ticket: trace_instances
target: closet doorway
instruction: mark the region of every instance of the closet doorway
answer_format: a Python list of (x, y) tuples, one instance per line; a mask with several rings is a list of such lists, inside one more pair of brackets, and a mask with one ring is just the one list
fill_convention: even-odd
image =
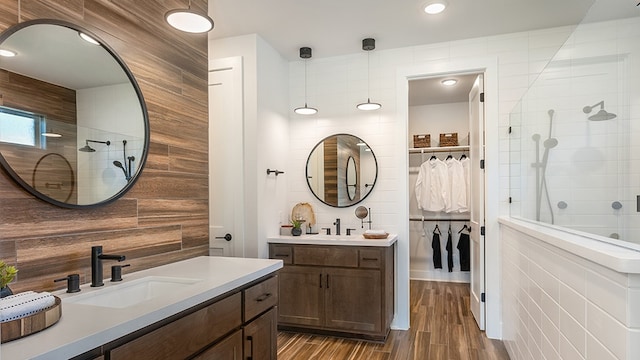
[(470, 307), (480, 329), (484, 329), (485, 324), (484, 295), (484, 238), (480, 231), (484, 226), (484, 170), (479, 166), (484, 158), (484, 131), (483, 72), (442, 74), (409, 80), (409, 101), (408, 122), (409, 144), (409, 202), (410, 280), (417, 280), (468, 283), (470, 287)]

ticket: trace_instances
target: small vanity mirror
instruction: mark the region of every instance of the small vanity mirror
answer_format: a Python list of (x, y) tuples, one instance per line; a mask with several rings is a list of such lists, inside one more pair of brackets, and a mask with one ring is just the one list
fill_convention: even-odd
[(0, 49), (13, 56), (0, 56), (0, 163), (8, 174), (25, 189), (40, 199), (59, 206), (73, 208), (90, 207), (111, 202), (124, 194), (134, 183), (146, 160), (149, 137), (148, 117), (142, 94), (133, 76), (125, 64), (111, 48), (93, 34), (73, 24), (55, 20), (34, 20), (18, 24), (0, 34)]
[(306, 168), (306, 176), (308, 185), (313, 194), (322, 202), (333, 207), (346, 207), (354, 205), (360, 202), (369, 195), (377, 179), (377, 161), (373, 152), (367, 143), (358, 137), (348, 134), (336, 134), (328, 137), (319, 142), (313, 149), (308, 158)]

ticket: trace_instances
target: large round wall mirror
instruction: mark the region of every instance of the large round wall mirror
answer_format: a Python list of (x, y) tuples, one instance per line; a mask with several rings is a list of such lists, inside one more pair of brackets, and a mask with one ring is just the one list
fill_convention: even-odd
[(0, 49), (12, 56), (0, 56), (0, 162), (6, 173), (25, 189), (40, 199), (59, 206), (71, 208), (91, 207), (108, 203), (118, 198), (131, 188), (140, 174), (147, 157), (149, 141), (149, 123), (143, 96), (131, 72), (115, 52), (95, 35), (80, 27), (64, 21), (42, 19), (20, 23), (0, 34)]
[(306, 166), (306, 176), (308, 185), (314, 196), (327, 205), (335, 207), (348, 207), (359, 203), (370, 194), (377, 179), (377, 161), (373, 152), (367, 143), (360, 138), (349, 134), (336, 134), (328, 137), (319, 142), (313, 149), (308, 158)]

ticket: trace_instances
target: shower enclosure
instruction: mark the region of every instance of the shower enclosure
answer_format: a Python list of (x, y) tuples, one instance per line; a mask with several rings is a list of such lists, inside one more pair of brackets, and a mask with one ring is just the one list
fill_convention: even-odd
[(607, 1), (597, 1), (585, 19), (576, 29), (510, 114), (510, 190), (512, 215), (610, 239), (617, 239), (640, 244), (640, 147), (637, 143), (640, 133), (640, 43), (640, 11), (621, 11), (618, 17), (609, 16), (601, 22), (597, 12)]

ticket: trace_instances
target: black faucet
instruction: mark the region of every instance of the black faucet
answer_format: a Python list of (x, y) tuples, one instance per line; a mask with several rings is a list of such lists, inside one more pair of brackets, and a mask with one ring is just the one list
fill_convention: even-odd
[(124, 255), (110, 255), (102, 253), (102, 246), (92, 246), (91, 251), (91, 276), (92, 280), (91, 287), (99, 287), (104, 285), (103, 280), (103, 273), (102, 260), (116, 260), (119, 262), (126, 260)]
[(338, 217), (335, 222), (332, 224), (336, 226), (336, 235), (341, 235), (340, 228), (340, 220)]

